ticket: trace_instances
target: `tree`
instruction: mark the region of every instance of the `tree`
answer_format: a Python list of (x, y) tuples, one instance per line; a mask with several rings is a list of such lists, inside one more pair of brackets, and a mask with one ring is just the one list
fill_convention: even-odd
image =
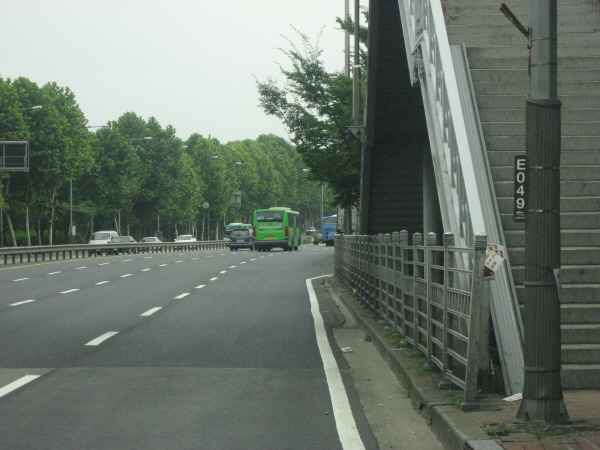
[(284, 87), (280, 88), (272, 79), (262, 82), (257, 81), (260, 103), (266, 114), (278, 117), (285, 125), (291, 140), (302, 157), (304, 163), (310, 170), (309, 179), (327, 183), (334, 195), (334, 203), (345, 208), (358, 206), (359, 201), (360, 183), (361, 143), (346, 129), (352, 122), (352, 81), (340, 72), (331, 73), (327, 72), (321, 59), (322, 51), (316, 42), (314, 46), (306, 36), (296, 30), (303, 43), (302, 51), (288, 38), (291, 50), (281, 50), (291, 63), (292, 69), (279, 68), (287, 80)]
[[(55, 214), (60, 205), (60, 193), (69, 191), (64, 187), (92, 162), (89, 147), (89, 134), (86, 127), (86, 120), (75, 100), (74, 94), (67, 88), (60, 87), (55, 83), (48, 83), (40, 88), (36, 84), (25, 78), (19, 78), (10, 84), (16, 93), (25, 124), (20, 131), (29, 131), (31, 161), (29, 173), (12, 174), (10, 181), (12, 187), (6, 213), (12, 244), (17, 245), (12, 227), (12, 208), (20, 204), (25, 208), (25, 228), (28, 229), (28, 214), (30, 206), (34, 209), (38, 224), (38, 243), (41, 244), (43, 219), (48, 229), (48, 242), (52, 245), (54, 234)], [(42, 105), (43, 109), (36, 111), (26, 111), (33, 105)]]

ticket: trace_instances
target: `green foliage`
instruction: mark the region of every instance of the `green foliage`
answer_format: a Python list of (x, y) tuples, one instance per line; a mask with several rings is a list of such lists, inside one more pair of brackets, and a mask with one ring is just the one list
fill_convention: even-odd
[[(221, 236), (223, 224), (231, 222), (249, 222), (253, 210), (273, 206), (287, 206), (300, 212), (305, 226), (317, 226), (322, 193), (326, 202), (331, 202), (331, 194), (305, 173), (305, 162), (291, 143), (275, 135), (263, 135), (254, 140), (237, 141), (224, 144), (213, 138), (194, 134), (184, 142), (177, 137), (173, 127), (160, 125), (155, 118), (144, 119), (129, 111), (104, 128), (88, 131), (86, 120), (76, 102), (74, 93), (52, 82), (40, 87), (25, 77), (13, 81), (0, 79), (0, 139), (29, 140), (32, 157), (30, 172), (3, 173), (0, 199), (5, 219), (5, 244), (16, 246), (87, 241), (91, 232), (101, 229), (111, 229), (139, 238), (156, 234), (164, 240), (171, 240), (178, 234), (193, 234), (202, 239), (217, 239)], [(242, 208), (232, 208), (230, 204), (233, 194), (242, 191)], [(71, 238), (68, 233), (71, 211), (78, 236)], [(30, 109), (41, 104), (43, 109)], [(201, 207), (206, 201), (208, 209)]]
[(392, 339), (394, 347), (399, 348), (407, 348), (410, 344), (406, 341), (405, 337), (401, 336), (396, 330), (392, 330), (385, 336), (387, 337), (391, 339)]
[(452, 397), (454, 403), (453, 403), (458, 409), (461, 406), (464, 400), (463, 396), (459, 395), (455, 390), (449, 390), (445, 393), (451, 397)]
[(424, 356), (422, 352), (418, 349), (413, 349), (409, 351), (408, 350), (407, 354), (409, 357), (414, 358), (420, 358)]
[(290, 50), (281, 50), (291, 64), (290, 70), (280, 66), (280, 70), (287, 80), (284, 86), (280, 87), (271, 79), (257, 83), (261, 106), (266, 114), (275, 116), (285, 125), (292, 142), (301, 156), (305, 166), (310, 169), (309, 179), (328, 184), (333, 194), (333, 203), (343, 207), (359, 206), (361, 150), (360, 143), (346, 128), (352, 124), (352, 80), (341, 73), (331, 73), (327, 72), (321, 59), (322, 51), (317, 44), (313, 45), (307, 36), (296, 30), (302, 41), (302, 50), (288, 39)]

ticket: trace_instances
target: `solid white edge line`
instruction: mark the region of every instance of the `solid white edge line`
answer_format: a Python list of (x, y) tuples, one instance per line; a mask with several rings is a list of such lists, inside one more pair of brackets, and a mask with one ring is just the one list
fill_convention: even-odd
[(306, 285), (308, 290), (318, 347), (322, 358), (325, 373), (330, 394), (336, 426), (343, 450), (366, 450), (358, 431), (350, 406), (347, 394), (345, 390), (339, 369), (328, 340), (323, 319), (320, 313), (318, 301), (312, 284), (312, 280), (322, 278), (330, 275), (306, 279)]
[(96, 346), (103, 342), (104, 341), (117, 334), (119, 333), (117, 332), (108, 332), (100, 336), (85, 344), (87, 346)]
[(15, 390), (21, 387), (39, 377), (41, 375), (26, 375), (0, 388), (0, 398)]
[(163, 308), (161, 307), (155, 307), (141, 314), (141, 316), (149, 316), (158, 311)]

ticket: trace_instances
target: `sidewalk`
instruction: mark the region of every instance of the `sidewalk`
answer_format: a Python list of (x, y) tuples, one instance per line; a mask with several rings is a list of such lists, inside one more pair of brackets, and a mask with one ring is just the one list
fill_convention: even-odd
[(368, 310), (364, 309), (334, 278), (327, 278), (325, 283), (334, 301), (343, 303), (359, 326), (371, 337), (373, 344), (398, 378), (405, 392), (410, 396), (413, 406), (427, 421), (447, 450), (600, 450), (600, 390), (586, 390), (564, 391), (564, 401), (573, 424), (564, 426), (528, 427), (513, 423), (521, 401), (506, 402), (503, 395), (483, 394), (480, 398), (481, 409), (476, 411), (463, 411), (454, 405), (457, 396), (450, 392), (442, 390), (437, 387), (441, 379), (437, 373), (423, 373), (420, 361), (410, 357), (404, 349), (395, 348), (388, 334)]

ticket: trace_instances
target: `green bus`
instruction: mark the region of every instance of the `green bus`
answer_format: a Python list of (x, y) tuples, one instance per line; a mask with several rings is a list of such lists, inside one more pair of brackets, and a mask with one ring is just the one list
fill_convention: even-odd
[(253, 222), (254, 242), (255, 248), (259, 251), (269, 251), (273, 248), (281, 248), (285, 251), (298, 250), (299, 245), (301, 245), (301, 234), (300, 217), (299, 213), (285, 207), (271, 207), (273, 208), (256, 210), (253, 213)]

